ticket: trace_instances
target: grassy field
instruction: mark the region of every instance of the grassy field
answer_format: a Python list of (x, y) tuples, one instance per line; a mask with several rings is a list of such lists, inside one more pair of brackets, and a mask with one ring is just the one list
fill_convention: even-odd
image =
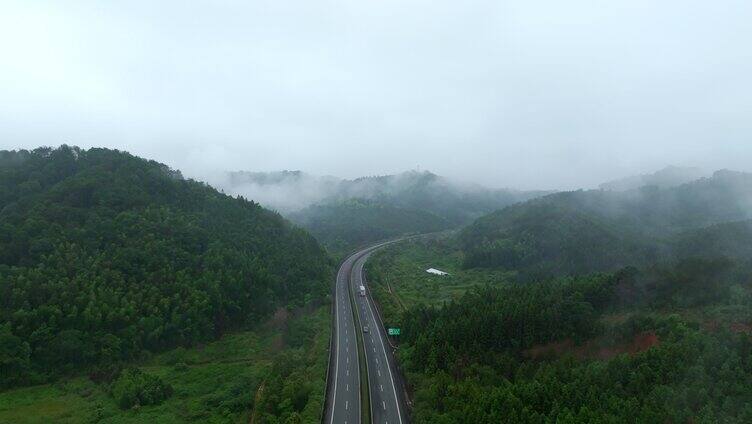
[[(437, 238), (417, 239), (401, 242), (375, 253), (366, 264), (367, 277), (373, 294), (381, 306), (385, 322), (388, 326), (399, 325), (401, 312), (408, 308), (419, 305), (438, 305), (457, 298), (474, 287), (488, 284), (495, 285), (510, 279), (510, 274), (486, 269), (463, 270), (461, 266), (462, 260), (458, 249), (451, 244), (451, 239), (443, 234)], [(427, 268), (437, 268), (450, 274), (442, 276), (426, 273)]]
[(324, 399), (325, 379), (330, 326), (328, 305), (292, 318), (283, 313), (256, 330), (230, 334), (215, 342), (189, 349), (180, 348), (157, 355), (137, 366), (143, 371), (159, 376), (173, 387), (174, 394), (162, 404), (126, 410), (120, 410), (104, 385), (97, 385), (84, 375), (45, 385), (16, 389), (0, 393), (0, 423), (178, 423), (183, 422), (226, 423), (249, 422), (253, 413), (255, 423), (299, 422), (310, 423), (318, 422)]

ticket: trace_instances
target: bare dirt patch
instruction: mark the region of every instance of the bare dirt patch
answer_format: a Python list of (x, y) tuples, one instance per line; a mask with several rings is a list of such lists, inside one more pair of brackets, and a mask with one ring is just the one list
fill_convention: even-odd
[(735, 323), (731, 323), (729, 327), (732, 332), (739, 333), (748, 333), (746, 334), (752, 333), (752, 324), (748, 323), (738, 322), (733, 322)]
[(535, 360), (555, 359), (567, 355), (571, 355), (579, 359), (594, 359), (607, 360), (624, 353), (632, 355), (642, 352), (660, 343), (658, 336), (653, 332), (643, 332), (635, 335), (629, 343), (625, 343), (613, 345), (603, 345), (601, 341), (597, 339), (588, 341), (580, 345), (575, 345), (571, 339), (535, 346), (523, 352), (524, 356)]
[(276, 310), (274, 314), (267, 322), (267, 326), (274, 329), (282, 329), (285, 325), (290, 317), (290, 314), (288, 310), (280, 307)]

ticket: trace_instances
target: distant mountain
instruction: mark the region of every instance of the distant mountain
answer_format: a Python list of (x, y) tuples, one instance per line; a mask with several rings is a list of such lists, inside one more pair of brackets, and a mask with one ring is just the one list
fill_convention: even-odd
[(613, 269), (626, 265), (655, 260), (661, 255), (670, 258), (679, 241), (670, 241), (678, 235), (686, 232), (682, 248), (690, 252), (693, 238), (702, 237), (702, 233), (692, 232), (709, 226), (752, 218), (752, 174), (724, 170), (714, 173), (711, 178), (704, 178), (675, 187), (663, 189), (653, 186), (624, 191), (593, 190), (558, 193), (508, 207), (483, 217), (464, 229), (460, 237), (465, 253), (465, 266), (499, 267), (543, 275), (578, 273)]
[(123, 152), (104, 149), (85, 150), (64, 146), (56, 149), (42, 148), (31, 151), (0, 151), (0, 351), (0, 387), (41, 382), (76, 369), (142, 357), (145, 353), (177, 346), (186, 346), (215, 338), (228, 329), (257, 321), (282, 306), (301, 307), (310, 299), (322, 299), (328, 292), (331, 264), (325, 252), (310, 235), (252, 201), (227, 196), (202, 183), (183, 179), (180, 173), (154, 161), (148, 161)]
[(263, 172), (229, 172), (227, 181), (220, 185), (226, 192), (247, 197), (284, 214), (298, 211), (308, 206), (319, 204), (334, 204), (350, 199), (361, 199), (370, 200), (398, 207), (430, 211), (454, 223), (467, 222), (483, 214), (516, 202), (527, 200), (550, 192), (535, 191), (493, 190), (474, 184), (460, 183), (427, 171), (409, 171), (393, 175), (365, 177), (349, 180), (328, 176), (316, 176), (299, 171)]
[(680, 167), (670, 166), (651, 174), (646, 174), (628, 177), (604, 183), (598, 187), (602, 190), (623, 191), (640, 188), (646, 186), (655, 186), (661, 188), (668, 188), (677, 186), (706, 177), (709, 175), (700, 168), (690, 167)]
[(343, 253), (356, 246), (405, 234), (414, 233), (426, 233), (444, 230), (453, 227), (450, 222), (439, 216), (427, 211), (396, 207), (371, 200), (357, 199), (349, 199), (344, 201), (314, 205), (296, 213), (291, 214), (290, 219), (304, 227), (325, 246), (334, 252)]
[(490, 189), (474, 184), (460, 183), (427, 171), (410, 171), (395, 175), (368, 177), (343, 182), (342, 188), (334, 198), (338, 200), (350, 198), (362, 198), (374, 200), (394, 206), (416, 210), (424, 210), (440, 216), (455, 225), (466, 223), (488, 212), (522, 201), (550, 193), (539, 191), (520, 191), (507, 189), (497, 190)]
[(493, 190), (477, 185), (459, 183), (429, 172), (410, 171), (394, 175), (366, 177), (351, 180), (314, 176), (298, 171), (284, 171), (271, 173), (236, 172), (230, 174), (228, 183), (224, 187), (226, 192), (243, 195), (278, 210), (313, 233), (325, 246), (338, 250), (346, 250), (360, 244), (406, 233), (433, 231), (456, 227), (494, 210), (549, 193), (533, 191)]

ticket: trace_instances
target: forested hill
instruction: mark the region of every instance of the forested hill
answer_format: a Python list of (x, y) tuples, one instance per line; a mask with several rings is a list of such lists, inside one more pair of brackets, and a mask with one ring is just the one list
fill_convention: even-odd
[(363, 199), (351, 199), (343, 201), (311, 206), (298, 213), (291, 214), (290, 218), (295, 222), (306, 228), (315, 237), (329, 249), (333, 252), (344, 253), (356, 246), (409, 233), (427, 233), (440, 231), (453, 227), (451, 223), (442, 217), (426, 211), (406, 208), (402, 208)]
[(492, 190), (478, 185), (460, 183), (427, 171), (409, 171), (401, 174), (360, 178), (342, 183), (341, 190), (328, 200), (340, 200), (359, 197), (378, 201), (395, 207), (427, 211), (443, 218), (454, 225), (465, 224), (491, 211), (519, 202), (550, 193), (541, 191), (519, 191), (507, 189)]
[(311, 236), (253, 202), (239, 198), (231, 198), (202, 183), (183, 179), (179, 173), (161, 164), (118, 151), (103, 149), (85, 150), (64, 146), (56, 149), (42, 148), (32, 151), (0, 151), (0, 344), (3, 350), (0, 364), (1, 386), (40, 382), (72, 369), (136, 358), (144, 352), (180, 345), (189, 345), (217, 337), (228, 329), (257, 321), (280, 306), (294, 306), (326, 295), (332, 265), (324, 251)]
[(508, 205), (551, 193), (540, 191), (520, 191), (505, 189), (491, 189), (477, 185), (461, 183), (427, 171), (409, 171), (393, 175), (371, 176), (350, 180), (316, 176), (296, 171), (270, 172), (232, 172), (222, 186), (226, 192), (245, 195), (286, 214), (292, 213), (307, 214), (306, 207), (320, 205), (337, 205), (352, 199), (359, 199), (397, 208), (426, 211), (439, 216), (454, 225), (466, 224), (485, 214)]
[[(665, 189), (654, 186), (625, 191), (594, 190), (559, 193), (508, 207), (481, 218), (465, 229), (460, 238), (466, 257), (465, 266), (496, 267), (521, 270), (540, 276), (587, 272), (614, 269), (622, 266), (675, 257), (676, 252), (693, 250), (686, 241), (698, 237), (696, 231), (714, 225), (752, 219), (752, 174), (728, 171), (717, 171), (712, 177)], [(715, 233), (729, 230), (727, 226), (707, 230)], [(722, 246), (717, 249), (730, 250)]]
[(503, 207), (550, 193), (539, 191), (492, 190), (478, 185), (461, 183), (426, 171), (411, 171), (390, 175), (364, 177), (350, 180), (312, 175), (297, 171), (267, 172), (230, 172), (226, 181), (219, 183), (226, 192), (245, 195), (277, 210), (312, 233), (316, 238), (335, 254), (344, 253), (362, 244), (404, 234), (430, 232), (466, 225), (482, 215)]

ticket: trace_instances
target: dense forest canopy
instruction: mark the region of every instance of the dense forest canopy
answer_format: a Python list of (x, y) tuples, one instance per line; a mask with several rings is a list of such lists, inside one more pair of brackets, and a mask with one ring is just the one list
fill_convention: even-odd
[[(440, 240), (400, 244), (375, 255), (368, 268), (369, 282), (378, 299), (386, 322), (402, 329), (401, 336), (392, 338), (413, 400), (413, 423), (577, 423), (581, 422), (640, 423), (747, 423), (752, 415), (752, 256), (718, 257), (717, 242), (704, 244), (711, 249), (692, 251), (693, 256), (610, 272), (518, 282), (508, 279), (509, 273), (479, 268), (461, 270), (459, 254), (451, 251), (453, 241), (448, 236)], [(451, 277), (424, 277), (426, 263), (443, 263), (454, 268)], [(442, 302), (433, 301), (444, 285), (457, 294)]]
[(752, 258), (752, 221), (746, 220), (713, 225), (708, 227), (682, 232), (671, 238), (670, 243), (671, 249), (670, 254), (677, 258), (700, 256), (723, 257), (742, 259)]
[(331, 263), (323, 250), (311, 236), (251, 201), (227, 196), (202, 183), (187, 180), (167, 166), (113, 150), (65, 147), (0, 152), (0, 362), (3, 386), (42, 381), (73, 369), (136, 358), (144, 352), (214, 339), (228, 329), (256, 321), (280, 306), (297, 306), (327, 295)]
[[(578, 422), (649, 423), (663, 422), (742, 423), (752, 419), (752, 338), (746, 324), (752, 317), (749, 312), (752, 301), (748, 277), (751, 268), (732, 263), (708, 263), (701, 261), (638, 271), (629, 269), (616, 274), (591, 276), (552, 282), (487, 288), (473, 292), (441, 308), (418, 308), (406, 312), (400, 358), (416, 389), (414, 417), (417, 423), (500, 423)], [(691, 306), (695, 319), (677, 314)], [(622, 296), (626, 293), (640, 293), (636, 296)]]
[[(496, 267), (520, 270), (535, 276), (584, 273), (602, 270), (611, 270), (628, 265), (644, 264), (658, 257), (669, 259), (676, 256), (676, 249), (691, 249), (687, 241), (693, 237), (702, 241), (703, 235), (691, 235), (697, 231), (715, 232), (728, 231), (728, 227), (711, 227), (720, 224), (747, 220), (752, 217), (752, 174), (728, 171), (718, 171), (711, 177), (668, 188), (648, 186), (626, 191), (593, 190), (557, 193), (502, 209), (479, 219), (463, 230), (460, 239), (466, 254), (466, 266)], [(740, 230), (744, 230), (744, 223), (736, 223)]]

